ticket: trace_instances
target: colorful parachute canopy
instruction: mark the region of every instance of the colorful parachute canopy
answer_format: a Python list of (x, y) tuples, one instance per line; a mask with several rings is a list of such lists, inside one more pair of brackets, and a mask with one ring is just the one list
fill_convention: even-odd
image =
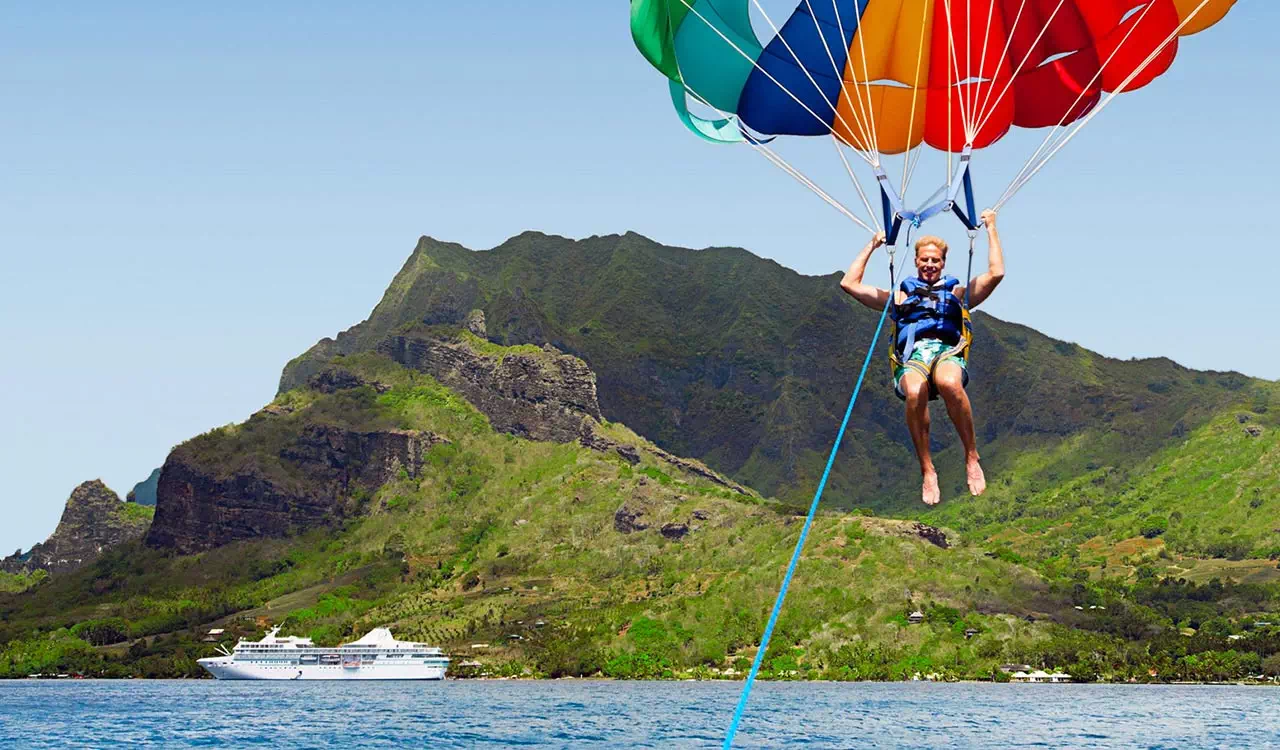
[[(749, 9), (763, 10), (757, 0), (631, 0), (631, 29), (638, 48), (671, 82), (673, 98), (684, 122), (705, 139), (729, 142), (743, 139), (738, 123), (757, 135), (833, 135), (860, 152), (901, 153), (922, 143), (956, 153), (967, 147), (980, 148), (999, 140), (1012, 126), (1035, 128), (1069, 124), (1092, 111), (1104, 94), (1141, 88), (1168, 69), (1177, 52), (1177, 37), (1199, 32), (1222, 19), (1236, 0), (803, 0), (783, 22), (764, 17), (776, 34), (765, 44), (754, 31)], [(689, 112), (687, 98), (721, 112), (721, 119), (706, 120)]]

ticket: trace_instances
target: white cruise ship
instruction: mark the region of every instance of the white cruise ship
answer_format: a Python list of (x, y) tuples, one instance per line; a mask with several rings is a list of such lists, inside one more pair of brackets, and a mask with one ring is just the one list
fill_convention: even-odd
[(289, 680), (301, 679), (345, 680), (368, 679), (399, 680), (442, 680), (450, 660), (440, 649), (417, 643), (396, 640), (387, 628), (375, 628), (359, 640), (336, 647), (317, 647), (310, 638), (277, 637), (277, 627), (267, 632), (263, 639), (255, 642), (241, 639), (230, 652), (221, 647), (222, 656), (199, 659), (198, 663), (218, 679), (262, 680), (266, 679)]

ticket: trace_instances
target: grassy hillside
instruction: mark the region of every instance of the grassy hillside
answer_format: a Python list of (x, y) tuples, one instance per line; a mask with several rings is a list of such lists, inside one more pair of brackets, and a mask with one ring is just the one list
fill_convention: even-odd
[[(290, 539), (244, 541), (185, 557), (129, 544), (80, 571), (47, 580), (20, 594), (0, 594), (0, 676), (75, 670), (95, 674), (196, 675), (194, 659), (212, 652), (199, 638), (213, 624), (245, 636), (272, 622), (329, 644), (356, 636), (375, 625), (389, 625), (398, 636), (439, 643), (454, 653), (457, 673), (564, 675), (598, 673), (623, 678), (740, 674), (750, 658), (801, 524), (795, 508), (735, 492), (674, 467), (623, 425), (605, 425), (606, 438), (638, 448), (639, 463), (579, 445), (528, 441), (493, 431), (480, 411), (441, 384), (374, 354), (343, 357), (343, 368), (377, 384), (327, 394), (300, 387), (280, 394), (271, 409), (284, 418), (221, 428), (194, 440), (191, 448), (210, 461), (264, 463), (283, 443), (291, 419), (428, 430), (449, 439), (427, 452), (428, 468), (416, 478), (403, 475), (371, 496), (350, 498), (354, 513), (341, 526)], [(1141, 676), (1234, 677), (1260, 670), (1280, 647), (1280, 633), (1249, 627), (1262, 613), (1279, 608), (1272, 587), (1093, 580), (1083, 568), (1045, 575), (1019, 563), (1015, 552), (965, 543), (948, 530), (946, 549), (925, 540), (916, 524), (833, 510), (818, 519), (765, 665), (768, 676), (893, 680), (931, 672), (954, 677), (989, 677), (998, 663), (1013, 661), (1069, 669), (1083, 678)], [(909, 625), (907, 615), (919, 608), (926, 622)], [(1176, 634), (1180, 626), (1200, 629), (1193, 639)]]
[(1205, 557), (1229, 561), (1258, 560), (1257, 565), (1233, 566), (1252, 580), (1280, 580), (1275, 561), (1280, 555), (1280, 425), (1274, 411), (1258, 402), (1253, 409), (1219, 415), (1137, 464), (1126, 464), (1121, 452), (1080, 464), (1078, 452), (1062, 447), (1026, 446), (1016, 460), (995, 470), (996, 480), (984, 497), (945, 504), (924, 517), (960, 529), (972, 536), (1004, 542), (1021, 554), (1055, 563), (1083, 565), (1099, 570), (1121, 544), (1130, 548), (1108, 572), (1135, 575), (1142, 563), (1180, 576), (1206, 567), (1224, 575), (1233, 567), (1205, 563)]

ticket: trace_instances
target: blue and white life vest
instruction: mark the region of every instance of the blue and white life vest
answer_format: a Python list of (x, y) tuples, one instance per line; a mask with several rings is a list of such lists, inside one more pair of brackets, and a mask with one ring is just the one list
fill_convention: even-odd
[(937, 339), (949, 346), (954, 346), (960, 342), (964, 334), (964, 316), (963, 305), (953, 292), (960, 280), (950, 276), (944, 276), (932, 285), (927, 284), (916, 276), (902, 281), (900, 289), (906, 296), (902, 303), (893, 306), (894, 321), (897, 325), (896, 348), (902, 359), (908, 358), (916, 341), (927, 339)]

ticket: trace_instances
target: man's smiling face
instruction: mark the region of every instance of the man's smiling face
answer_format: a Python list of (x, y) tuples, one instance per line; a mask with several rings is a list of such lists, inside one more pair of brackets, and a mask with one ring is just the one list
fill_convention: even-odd
[(935, 244), (926, 244), (917, 248), (915, 255), (915, 264), (918, 277), (926, 283), (930, 284), (934, 283), (940, 279), (945, 265), (945, 252)]

